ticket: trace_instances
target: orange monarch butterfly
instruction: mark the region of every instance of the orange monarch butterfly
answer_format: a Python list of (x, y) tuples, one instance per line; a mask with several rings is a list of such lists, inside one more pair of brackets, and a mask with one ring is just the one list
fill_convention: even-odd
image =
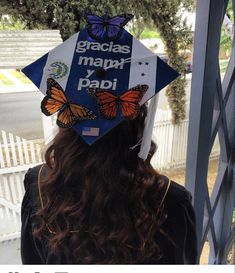
[(57, 119), (57, 125), (63, 128), (67, 128), (71, 127), (78, 121), (90, 119), (95, 119), (96, 115), (90, 110), (80, 105), (69, 102), (61, 86), (52, 78), (47, 78), (47, 90), (46, 94), (47, 94), (44, 98), (41, 103), (41, 110), (45, 115), (49, 116), (59, 111)]
[(108, 119), (113, 119), (117, 116), (117, 112), (118, 108), (120, 108), (122, 116), (126, 119), (133, 119), (138, 115), (140, 108), (140, 107), (139, 103), (148, 89), (148, 85), (137, 85), (137, 86), (130, 89), (124, 92), (121, 96), (117, 96), (112, 93), (112, 92), (104, 90), (94, 88), (90, 88), (88, 89), (88, 93), (89, 93), (95, 97), (97, 101), (100, 108), (101, 115), (105, 118)]

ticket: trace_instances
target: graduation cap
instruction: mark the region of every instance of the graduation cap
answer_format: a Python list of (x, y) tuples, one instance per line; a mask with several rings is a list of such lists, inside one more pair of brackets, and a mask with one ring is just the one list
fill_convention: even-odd
[(154, 54), (122, 27), (133, 17), (129, 15), (123, 15), (112, 17), (105, 15), (101, 17), (87, 14), (88, 27), (73, 35), (67, 40), (31, 64), (21, 70), (39, 89), (45, 96), (41, 107), (44, 114), (49, 115), (58, 112), (57, 124), (62, 127), (72, 127), (90, 146), (124, 119), (132, 119), (137, 116), (140, 106), (152, 98), (149, 111), (146, 122), (146, 127), (143, 138), (148, 139), (147, 143), (142, 140), (141, 149), (146, 151), (140, 157), (145, 158), (150, 146), (153, 124), (157, 101), (156, 94), (179, 75), (176, 71)]

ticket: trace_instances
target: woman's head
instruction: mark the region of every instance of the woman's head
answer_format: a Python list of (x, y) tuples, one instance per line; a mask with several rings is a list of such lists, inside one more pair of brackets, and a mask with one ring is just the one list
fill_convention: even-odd
[(43, 218), (41, 227), (34, 233), (37, 237), (45, 233), (45, 229), (48, 224), (54, 232), (49, 241), (49, 245), (54, 252), (62, 249), (59, 245), (63, 244), (64, 254), (71, 258), (71, 262), (86, 263), (130, 263), (139, 262), (145, 258), (149, 258), (159, 252), (158, 247), (154, 240), (154, 235), (159, 227), (161, 221), (158, 217), (159, 201), (160, 176), (156, 173), (150, 164), (150, 160), (155, 150), (155, 144), (152, 145), (148, 159), (144, 161), (138, 157), (139, 146), (133, 148), (142, 138), (145, 118), (147, 113), (146, 106), (142, 106), (140, 113), (137, 118), (131, 121), (124, 121), (91, 146), (87, 145), (72, 129), (61, 129), (46, 153), (46, 162), (50, 169), (42, 184), (42, 191), (46, 199), (46, 206), (37, 214)]

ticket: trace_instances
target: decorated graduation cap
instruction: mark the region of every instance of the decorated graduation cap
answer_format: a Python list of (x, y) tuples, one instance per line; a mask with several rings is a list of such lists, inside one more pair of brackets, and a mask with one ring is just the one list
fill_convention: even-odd
[(45, 96), (41, 104), (42, 112), (47, 115), (57, 114), (57, 125), (64, 128), (71, 127), (83, 138), (85, 142), (91, 145), (125, 119), (134, 119), (138, 114), (141, 105), (151, 99), (148, 115), (146, 119), (144, 132), (139, 157), (146, 159), (149, 151), (156, 108), (158, 92), (176, 78), (179, 74), (137, 40), (127, 31), (123, 27), (133, 16), (129, 14), (112, 17), (105, 16), (86, 15), (87, 27), (74, 35), (64, 42), (31, 64), (22, 69), (23, 73), (36, 85)]

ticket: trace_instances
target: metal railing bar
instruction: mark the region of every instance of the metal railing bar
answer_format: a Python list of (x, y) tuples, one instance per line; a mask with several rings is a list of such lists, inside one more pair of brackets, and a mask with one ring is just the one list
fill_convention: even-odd
[(208, 189), (207, 187), (206, 200), (206, 208), (208, 213), (207, 218), (208, 218), (207, 222), (203, 231), (202, 242), (202, 249), (206, 240), (207, 234), (208, 236), (209, 229), (211, 229), (211, 233), (213, 242), (214, 249), (217, 254), (217, 239), (216, 237), (214, 224), (213, 219), (212, 211), (210, 201)]

